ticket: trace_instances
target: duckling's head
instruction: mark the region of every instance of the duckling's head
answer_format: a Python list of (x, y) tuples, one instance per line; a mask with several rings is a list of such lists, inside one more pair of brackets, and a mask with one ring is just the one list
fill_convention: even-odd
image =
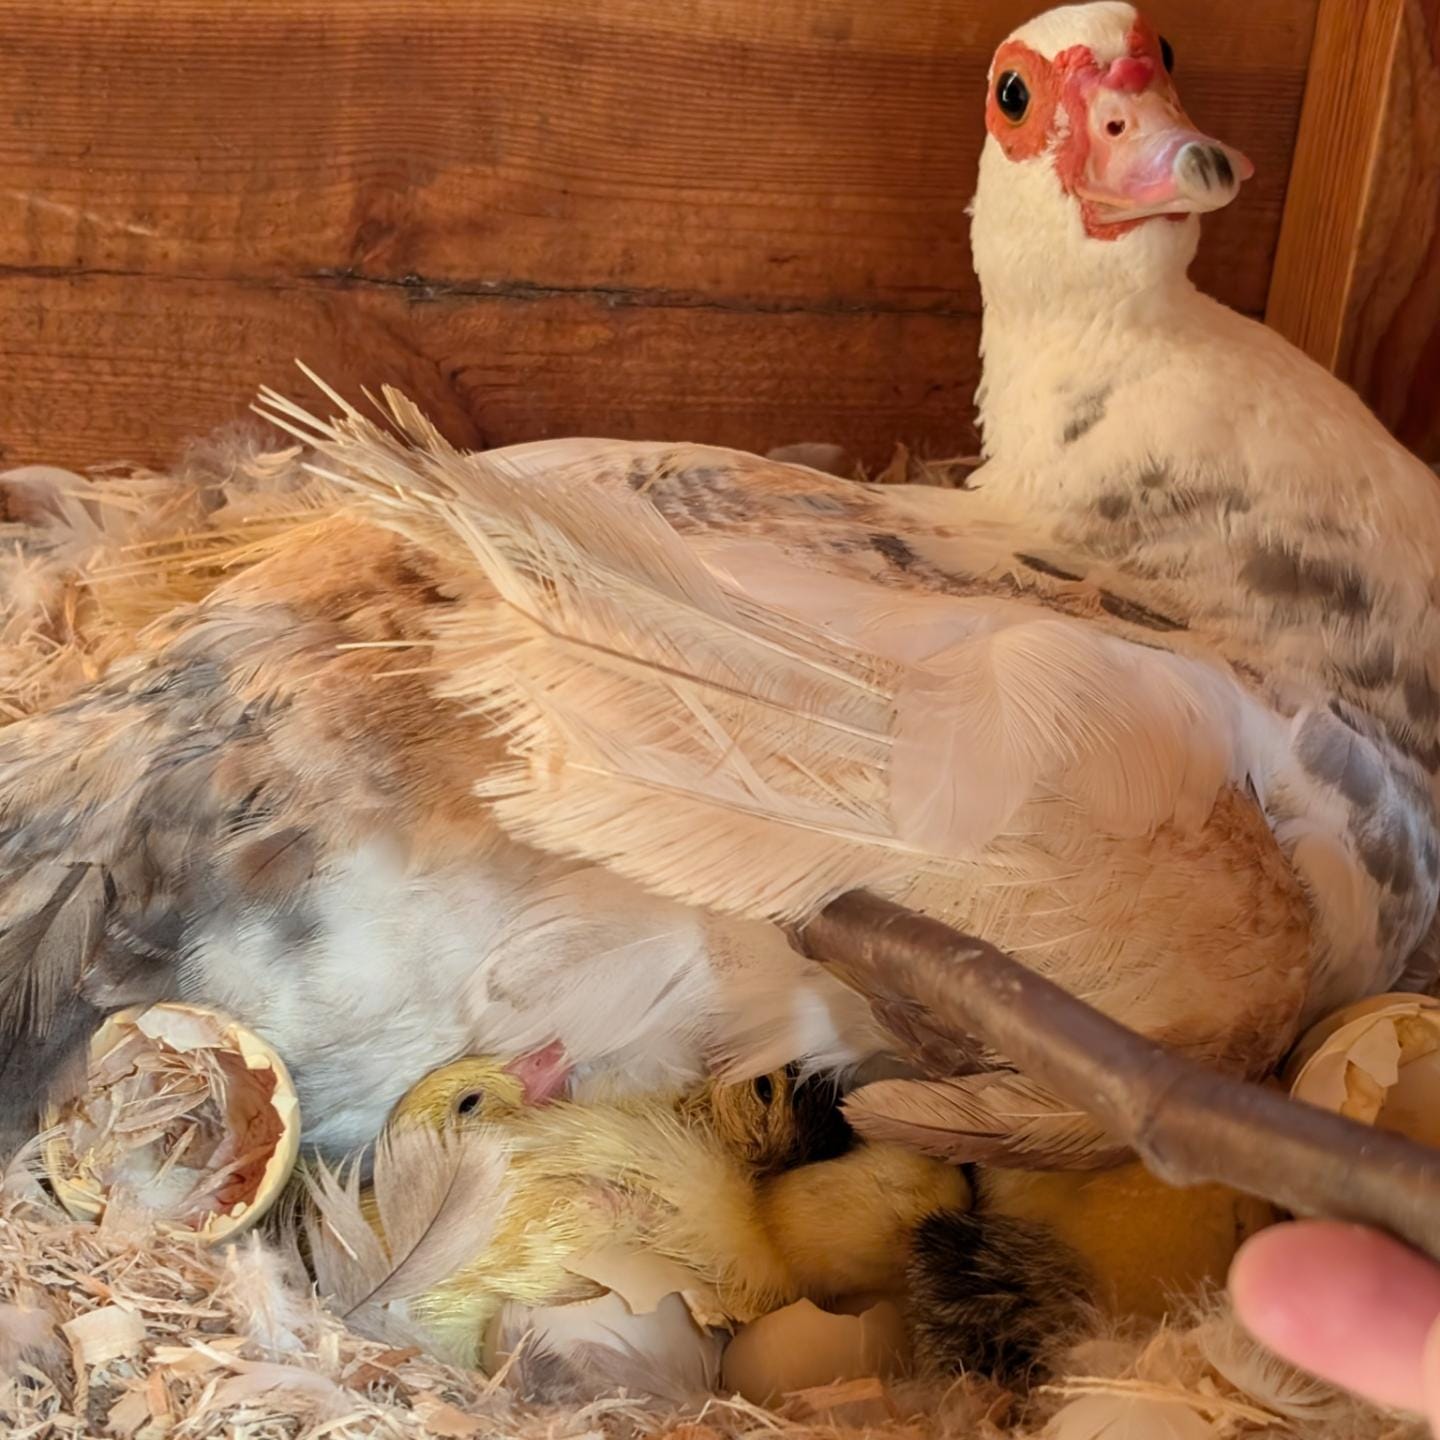
[(425, 1126), (439, 1130), (465, 1128), (502, 1121), (519, 1113), (528, 1107), (524, 1083), (505, 1062), (490, 1056), (466, 1056), (424, 1076), (398, 1103), (391, 1115), (391, 1125)]
[(794, 1066), (740, 1083), (714, 1083), (708, 1097), (711, 1123), (724, 1144), (736, 1155), (762, 1174), (836, 1157), (847, 1150), (854, 1139), (841, 1110), (839, 1090), (826, 1076), (800, 1079)]
[(474, 1126), (501, 1121), (533, 1106), (545, 1104), (565, 1091), (572, 1070), (561, 1043), (556, 1042), (510, 1061), (487, 1055), (468, 1055), (429, 1073), (400, 1100), (391, 1115), (391, 1124), (425, 1124), (437, 1129)]

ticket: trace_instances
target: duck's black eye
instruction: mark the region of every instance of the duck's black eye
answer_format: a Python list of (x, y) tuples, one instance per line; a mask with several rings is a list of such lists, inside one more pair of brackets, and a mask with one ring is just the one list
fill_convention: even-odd
[(1159, 41), (1163, 64), (1167, 72), (1173, 73), (1175, 62), (1175, 56), (1172, 44), (1162, 35)]
[(483, 1101), (483, 1093), (479, 1091), (471, 1091), (459, 1097), (455, 1103), (454, 1109), (456, 1116), (470, 1116), (480, 1109)]
[(997, 83), (995, 93), (998, 106), (1002, 113), (1010, 120), (1017, 123), (1024, 119), (1030, 102), (1030, 93), (1025, 82), (1017, 72), (1007, 71), (1001, 75)]
[(754, 1093), (762, 1105), (769, 1105), (773, 1099), (773, 1085), (769, 1076), (761, 1076), (754, 1080), (753, 1085)]

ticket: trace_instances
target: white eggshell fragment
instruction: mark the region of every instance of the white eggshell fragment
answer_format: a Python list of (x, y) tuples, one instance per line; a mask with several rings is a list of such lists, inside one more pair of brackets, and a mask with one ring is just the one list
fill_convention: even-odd
[(636, 1316), (653, 1312), (667, 1296), (676, 1295), (682, 1299), (696, 1324), (703, 1329), (728, 1328), (729, 1322), (716, 1291), (685, 1266), (652, 1253), (620, 1245), (606, 1245), (568, 1262), (566, 1268), (575, 1275), (590, 1280), (619, 1295), (631, 1313)]
[(641, 1310), (633, 1310), (616, 1290), (591, 1299), (562, 1305), (534, 1306), (507, 1303), (488, 1328), (481, 1347), (481, 1367), (533, 1401), (581, 1403), (624, 1389), (632, 1395), (649, 1395), (682, 1404), (704, 1398), (717, 1388), (726, 1333), (698, 1325), (682, 1296), (672, 1291)]

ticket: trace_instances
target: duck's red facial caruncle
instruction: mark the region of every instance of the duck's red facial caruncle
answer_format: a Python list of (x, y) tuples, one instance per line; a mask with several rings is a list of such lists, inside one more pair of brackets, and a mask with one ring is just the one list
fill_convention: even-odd
[(1114, 239), (1150, 218), (1183, 216), (1218, 209), (1229, 202), (1255, 170), (1244, 154), (1198, 132), (1183, 110), (1168, 71), (1173, 59), (1168, 45), (1143, 21), (1138, 21), (1128, 36), (1128, 53), (1108, 62), (1098, 60), (1089, 46), (1076, 45), (1048, 59), (1019, 40), (1007, 41), (994, 58), (987, 110), (987, 128), (1011, 161), (1050, 154), (1062, 188), (1079, 202), (1087, 234), (1100, 239)]

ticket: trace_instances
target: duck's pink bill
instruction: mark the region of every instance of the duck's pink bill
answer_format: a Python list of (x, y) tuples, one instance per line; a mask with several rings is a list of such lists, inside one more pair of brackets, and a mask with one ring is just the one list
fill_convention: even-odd
[(536, 1105), (544, 1104), (560, 1095), (566, 1088), (573, 1068), (569, 1061), (562, 1043), (557, 1041), (509, 1063), (505, 1068), (520, 1081), (527, 1102)]

